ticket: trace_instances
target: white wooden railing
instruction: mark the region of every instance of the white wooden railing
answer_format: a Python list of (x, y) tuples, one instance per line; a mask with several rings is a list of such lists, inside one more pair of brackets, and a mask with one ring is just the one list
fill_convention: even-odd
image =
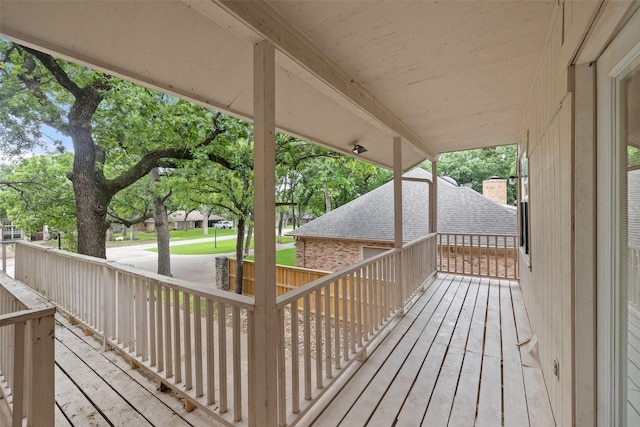
[(0, 272), (0, 425), (16, 427), (25, 425), (49, 427), (54, 425), (54, 326), (55, 307), (23, 284)]
[(248, 341), (253, 329), (253, 298), (217, 290), (212, 288), (139, 270), (117, 263), (43, 247), (28, 243), (21, 243), (16, 246), (16, 277), (28, 284), (66, 312), (73, 321), (79, 321), (90, 331), (102, 337), (104, 343), (118, 350), (134, 363), (144, 368), (196, 406), (202, 408), (226, 424), (245, 420), (248, 414), (248, 362), (250, 358)]
[(518, 261), (518, 236), (514, 235), (469, 234), (457, 233), (444, 233), (440, 232), (437, 239), (438, 253), (438, 271), (450, 273), (501, 278), (517, 279), (519, 270)]
[(315, 401), (329, 388), (353, 361), (366, 359), (367, 347), (385, 327), (393, 317), (403, 312), (405, 305), (414, 294), (424, 287), (429, 279), (435, 277), (436, 234), (432, 234), (423, 239), (410, 243), (402, 249), (394, 249), (336, 272), (282, 295), (277, 298), (277, 312), (279, 324), (278, 385), (278, 417), (280, 426), (287, 425), (310, 408)]
[[(41, 247), (30, 243), (19, 243), (16, 248), (16, 277), (28, 284), (66, 312), (72, 321), (78, 321), (128, 358), (149, 371), (165, 384), (227, 424), (250, 422), (251, 362), (258, 356), (252, 346), (255, 307), (253, 298), (146, 272), (113, 262)], [(366, 357), (367, 348), (396, 315), (403, 313), (406, 304), (436, 273), (436, 233), (399, 249), (394, 249), (291, 291), (277, 298), (276, 307), (279, 321), (278, 390), (277, 400), (280, 425), (291, 424), (304, 414), (353, 362)]]

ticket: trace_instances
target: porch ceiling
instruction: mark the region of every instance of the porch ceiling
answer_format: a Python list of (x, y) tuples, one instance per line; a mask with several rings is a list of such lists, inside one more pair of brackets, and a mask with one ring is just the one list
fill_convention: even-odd
[(403, 169), (408, 169), (424, 159), (444, 152), (515, 143), (555, 7), (555, 1), (518, 1), (496, 2), (446, 1), (440, 2), (300, 1), (236, 2), (200, 0), (150, 2), (0, 1), (0, 32), (2, 36), (250, 120), (252, 113), (252, 43), (267, 37), (277, 46), (276, 101), (277, 129), (349, 154), (355, 141), (369, 150), (360, 157), (387, 167), (392, 167), (392, 139), (395, 134), (403, 137)]

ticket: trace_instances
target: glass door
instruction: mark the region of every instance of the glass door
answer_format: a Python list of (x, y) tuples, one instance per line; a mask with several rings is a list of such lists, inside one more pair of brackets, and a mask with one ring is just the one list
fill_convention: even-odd
[(597, 411), (598, 425), (640, 426), (640, 12), (636, 12), (616, 36), (598, 59), (596, 71), (597, 79), (597, 334)]
[(621, 416), (628, 426), (640, 426), (640, 61), (635, 60), (622, 74), (617, 80), (618, 109), (617, 109), (619, 157), (618, 168), (620, 172), (618, 197), (620, 205), (618, 224), (619, 230), (617, 245), (619, 256), (619, 275), (618, 290), (620, 315), (618, 329), (619, 343), (618, 347), (620, 368), (618, 373), (621, 386), (619, 403)]

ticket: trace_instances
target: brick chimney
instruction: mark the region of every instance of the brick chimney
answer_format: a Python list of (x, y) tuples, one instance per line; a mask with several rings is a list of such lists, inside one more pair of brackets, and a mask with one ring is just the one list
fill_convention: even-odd
[(507, 179), (501, 179), (498, 177), (493, 177), (490, 179), (483, 181), (483, 195), (490, 199), (499, 203), (506, 204), (507, 200)]

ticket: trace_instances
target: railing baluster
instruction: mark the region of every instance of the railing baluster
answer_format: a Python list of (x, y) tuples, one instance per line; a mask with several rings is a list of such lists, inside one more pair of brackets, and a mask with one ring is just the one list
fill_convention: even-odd
[[(213, 301), (207, 300), (206, 303), (206, 310), (205, 314), (206, 318), (206, 341), (207, 349), (206, 353), (207, 381), (207, 405), (212, 405), (215, 401), (215, 388), (214, 365), (214, 340), (213, 321), (214, 323), (213, 314)], [(225, 320), (219, 319), (220, 322)]]
[(227, 343), (226, 308), (226, 304), (218, 302), (218, 340), (219, 358), (218, 356), (219, 364), (219, 396), (220, 412), (225, 414), (228, 410), (228, 394), (227, 385), (228, 381), (227, 366)]
[(292, 413), (299, 413), (300, 409), (299, 380), (300, 382), (299, 371), (299, 335), (298, 328), (299, 320), (298, 301), (296, 298), (291, 304), (290, 314), (291, 320), (291, 340), (292, 380), (292, 388), (291, 392), (292, 400)]
[(163, 303), (163, 298), (162, 287), (160, 283), (156, 281), (155, 286), (156, 302), (156, 319), (157, 341), (157, 360), (158, 372), (164, 371), (164, 338)]
[(306, 294), (304, 297), (304, 309), (303, 313), (304, 315), (303, 332), (304, 354), (304, 372), (305, 394), (305, 399), (310, 401), (312, 397), (311, 386), (311, 347), (310, 326), (311, 306), (310, 295)]
[(14, 324), (14, 335), (13, 344), (14, 350), (13, 354), (12, 381), (13, 409), (12, 408), (13, 422), (13, 427), (20, 427), (23, 425), (22, 421), (24, 414), (24, 398), (25, 392), (24, 388), (25, 382), (25, 322), (19, 322)]
[(334, 315), (333, 319), (334, 333), (334, 366), (336, 370), (341, 369), (340, 354), (340, 328), (341, 324), (340, 307), (339, 303), (340, 299), (339, 297), (340, 289), (340, 278), (336, 278), (332, 283), (333, 287), (333, 311)]
[(195, 373), (196, 393), (196, 397), (203, 397), (203, 366), (202, 359), (203, 361), (202, 340), (202, 309), (200, 296), (194, 296), (194, 328), (195, 350)]
[(315, 345), (316, 353), (315, 357), (316, 373), (316, 388), (320, 389), (323, 388), (323, 372), (322, 365), (323, 361), (322, 330), (322, 288), (318, 288), (315, 293)]
[(174, 364), (175, 383), (177, 384), (182, 381), (182, 370), (181, 359), (182, 361), (181, 348), (180, 317), (181, 317), (180, 310), (180, 290), (173, 288), (173, 321), (174, 341), (175, 345), (173, 345), (174, 353)]
[(333, 376), (332, 369), (331, 340), (331, 334), (332, 330), (331, 325), (331, 311), (330, 296), (331, 284), (330, 282), (323, 288), (324, 294), (324, 309), (323, 316), (325, 336), (324, 345), (326, 364), (325, 369), (327, 378), (331, 379)]
[(344, 276), (340, 279), (342, 283), (342, 322), (343, 332), (342, 336), (343, 346), (343, 360), (347, 361), (349, 360), (348, 353), (349, 355), (348, 338), (348, 317), (347, 302), (348, 298), (347, 287), (347, 276)]
[(234, 421), (238, 422), (242, 420), (243, 415), (242, 406), (242, 389), (241, 385), (242, 381), (241, 366), (240, 317), (240, 307), (234, 306), (232, 310), (233, 322), (233, 372), (234, 394)]
[(286, 426), (287, 413), (286, 410), (286, 381), (284, 333), (285, 329), (284, 314), (284, 309), (278, 309), (277, 311), (278, 331), (279, 329), (278, 338), (278, 388), (278, 414), (279, 426)]
[(148, 281), (148, 311), (149, 319), (150, 357), (150, 366), (156, 366), (156, 311), (155, 309), (156, 305), (156, 287), (154, 281)]
[(172, 334), (171, 307), (171, 291), (169, 286), (163, 286), (163, 295), (164, 299), (163, 304), (164, 308), (165, 336), (165, 351), (166, 373), (165, 377), (168, 379), (173, 376), (173, 369)]
[(184, 327), (184, 335), (183, 333), (184, 341), (185, 367), (185, 389), (190, 391), (193, 387), (192, 362), (192, 344), (191, 321), (192, 310), (191, 306), (192, 300), (191, 294), (184, 292), (183, 295), (183, 305)]

